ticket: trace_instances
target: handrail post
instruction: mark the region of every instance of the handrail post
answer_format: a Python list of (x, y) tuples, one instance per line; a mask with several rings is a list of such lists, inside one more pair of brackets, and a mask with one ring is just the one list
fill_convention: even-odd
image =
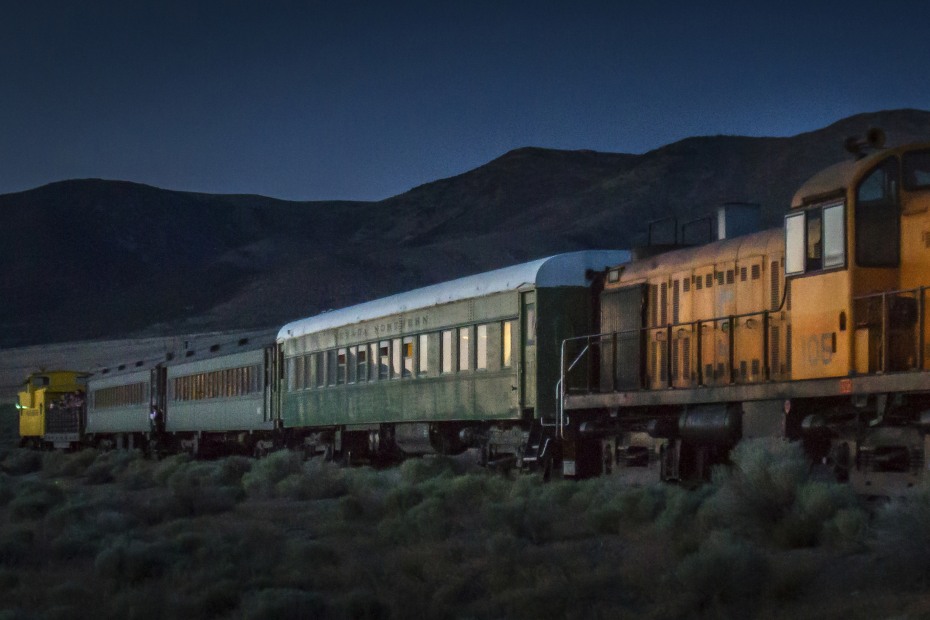
[(696, 351), (696, 360), (698, 383), (699, 387), (705, 385), (704, 381), (703, 368), (702, 326), (702, 321), (698, 320), (696, 324), (696, 338), (697, 340), (695, 349)]
[(763, 381), (768, 382), (771, 378), (770, 351), (770, 315), (768, 309), (763, 312)]
[(560, 439), (564, 437), (564, 408), (565, 386), (565, 351), (567, 340), (563, 340), (561, 344), (560, 357), (560, 377), (558, 385), (558, 406), (557, 410), (558, 418), (558, 430)]
[(671, 324), (669, 324), (666, 329), (667, 330), (666, 361), (667, 388), (673, 387), (673, 381), (672, 372), (673, 368), (672, 361), (672, 332), (673, 328)]
[(728, 330), (728, 339), (730, 379), (729, 383), (736, 383), (735, 352), (735, 334), (736, 328), (734, 315), (730, 315), (727, 320)]
[(917, 304), (918, 308), (917, 327), (918, 331), (917, 342), (918, 349), (916, 358), (918, 370), (923, 370), (925, 361), (924, 357), (925, 355), (925, 293), (926, 287), (921, 286), (918, 290), (918, 297)]
[(881, 338), (882, 347), (881, 370), (884, 373), (888, 372), (889, 358), (890, 360), (889, 351), (890, 340), (889, 329), (889, 312), (888, 295), (886, 291), (882, 295), (882, 308), (881, 327), (882, 331)]

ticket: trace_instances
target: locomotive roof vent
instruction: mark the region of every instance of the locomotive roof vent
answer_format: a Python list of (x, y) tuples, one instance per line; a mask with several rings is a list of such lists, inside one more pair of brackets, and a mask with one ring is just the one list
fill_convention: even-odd
[(717, 208), (717, 240), (722, 240), (753, 233), (761, 230), (761, 208), (758, 203), (742, 202), (728, 202)]

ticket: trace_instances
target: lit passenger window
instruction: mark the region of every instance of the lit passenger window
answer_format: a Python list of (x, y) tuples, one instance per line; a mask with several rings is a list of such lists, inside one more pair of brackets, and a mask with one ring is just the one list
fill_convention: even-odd
[(487, 370), (487, 325), (478, 325), (476, 332), (476, 370)]
[(470, 369), (470, 358), (471, 354), (470, 345), (471, 330), (469, 327), (459, 328), (459, 362), (458, 371), (466, 371)]
[(428, 334), (421, 334), (419, 337), (419, 351), (418, 371), (420, 375), (424, 375), (428, 374), (429, 365), (428, 350)]
[(513, 321), (507, 321), (502, 324), (502, 367), (510, 367), (512, 363), (512, 343)]
[(453, 370), (453, 353), (452, 349), (453, 339), (453, 334), (452, 330), (442, 331), (441, 348), (442, 365), (441, 370), (442, 373), (451, 373)]
[(402, 346), (403, 360), (403, 377), (412, 377), (414, 372), (415, 354), (414, 356), (415, 341), (414, 337), (404, 337)]

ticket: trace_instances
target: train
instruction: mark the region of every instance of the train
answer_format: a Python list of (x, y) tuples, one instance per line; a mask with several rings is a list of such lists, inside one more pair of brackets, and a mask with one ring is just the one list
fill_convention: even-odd
[(864, 493), (902, 493), (919, 485), (930, 465), (930, 334), (926, 311), (930, 274), (930, 142), (885, 148), (881, 132), (871, 130), (865, 138), (846, 141), (854, 156), (817, 173), (797, 190), (780, 227), (763, 230), (755, 207), (736, 202), (720, 207), (703, 243), (651, 245), (635, 249), (575, 251), (430, 286), (287, 323), (270, 342), (234, 342), (201, 355), (170, 353), (161, 360), (119, 373), (53, 372), (31, 375), (19, 397), (20, 431), (24, 445), (65, 448), (91, 444), (196, 453), (237, 450), (259, 455), (284, 447), (331, 459), (370, 460), (428, 453), (457, 454), (473, 448), (484, 464), (505, 463), (575, 479), (642, 470), (664, 481), (703, 480), (741, 440), (766, 437), (802, 442), (812, 462)]

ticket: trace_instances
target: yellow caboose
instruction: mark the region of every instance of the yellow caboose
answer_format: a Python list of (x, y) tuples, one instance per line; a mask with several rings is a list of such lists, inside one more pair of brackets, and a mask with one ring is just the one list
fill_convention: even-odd
[(18, 393), (19, 429), (22, 445), (29, 445), (35, 447), (67, 447), (80, 441), (84, 418), (84, 398), (85, 388), (82, 380), (89, 375), (73, 371), (45, 371), (31, 374), (24, 383), (24, 389)]

